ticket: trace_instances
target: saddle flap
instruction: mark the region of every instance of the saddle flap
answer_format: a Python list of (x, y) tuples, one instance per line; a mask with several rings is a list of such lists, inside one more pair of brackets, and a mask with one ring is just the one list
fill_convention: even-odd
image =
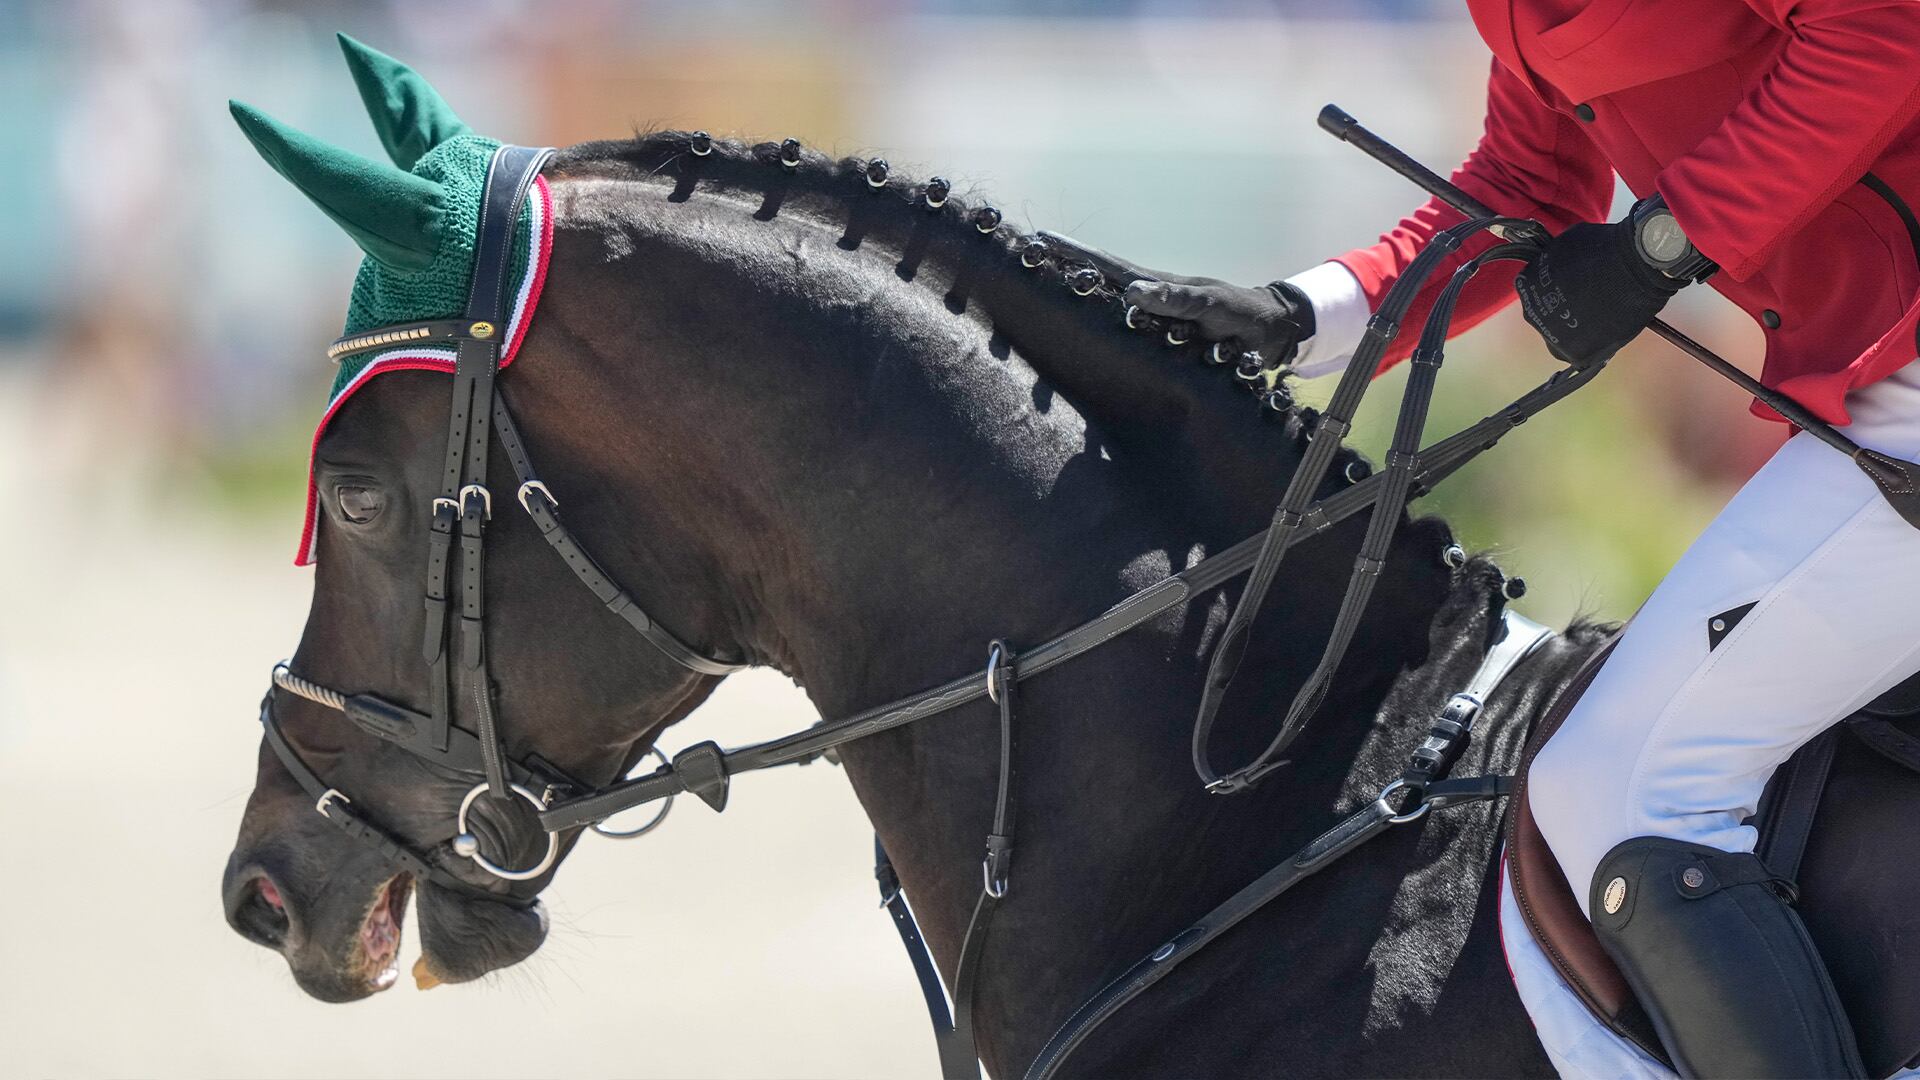
[[(1869, 1076), (1885, 1076), (1920, 1061), (1920, 906), (1912, 902), (1920, 859), (1920, 773), (1884, 744), (1920, 745), (1920, 674), (1835, 727), (1856, 737), (1827, 736), (1812, 741), (1777, 771), (1756, 815), (1762, 857), (1790, 862), (1798, 854), (1799, 910), (1853, 1023)], [(1556, 698), (1530, 736), (1508, 812), (1508, 873), (1514, 897), (1529, 929), (1556, 971), (1593, 1015), (1616, 1034), (1670, 1065), (1649, 1018), (1598, 941), (1532, 816), (1526, 798), (1529, 766), (1587, 689), (1612, 648), (1611, 643), (1593, 656)]]

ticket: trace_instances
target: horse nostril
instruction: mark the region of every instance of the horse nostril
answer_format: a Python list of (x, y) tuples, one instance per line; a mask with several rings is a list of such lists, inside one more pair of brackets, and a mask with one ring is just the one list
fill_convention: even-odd
[(277, 886), (263, 873), (252, 878), (239, 889), (228, 913), (230, 925), (245, 938), (266, 947), (277, 949), (284, 943), (289, 926), (284, 900)]

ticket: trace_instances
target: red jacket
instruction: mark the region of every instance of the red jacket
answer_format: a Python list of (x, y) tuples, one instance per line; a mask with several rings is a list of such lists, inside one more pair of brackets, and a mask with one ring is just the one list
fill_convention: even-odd
[[(1906, 204), (1920, 207), (1920, 5), (1899, 0), (1468, 0), (1473, 19), (1494, 53), (1484, 137), (1452, 179), (1498, 212), (1537, 218), (1556, 231), (1578, 220), (1607, 220), (1615, 170), (1638, 197), (1661, 191), (1689, 238), (1722, 268), (1709, 284), (1762, 323), (1767, 347), (1762, 379), (1832, 423), (1847, 423), (1843, 396), (1916, 359), (1920, 306), (1920, 223), (1862, 181), (1870, 173)], [(1341, 256), (1375, 307), (1424, 241), (1461, 217), (1435, 200), (1413, 213), (1373, 246)], [(1488, 268), (1462, 296), (1453, 329), (1464, 330), (1513, 300), (1512, 269)], [(1405, 325), (1416, 328), (1446, 272), (1436, 272)], [(1417, 334), (1408, 331), (1387, 358), (1390, 365), (1408, 353)], [(1756, 414), (1779, 419), (1756, 402)]]

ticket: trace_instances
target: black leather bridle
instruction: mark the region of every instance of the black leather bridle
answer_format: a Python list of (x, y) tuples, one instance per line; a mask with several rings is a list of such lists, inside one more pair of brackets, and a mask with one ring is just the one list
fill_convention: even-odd
[[(396, 343), (453, 342), (457, 353), (441, 491), (431, 504), (422, 657), (430, 669), (431, 712), (421, 713), (368, 693), (350, 694), (304, 679), (282, 663), (273, 673), (275, 687), (338, 710), (359, 727), (433, 764), (482, 779), (466, 792), (456, 816), (458, 831), (446, 847), (497, 877), (511, 881), (535, 879), (550, 869), (559, 851), (558, 832), (549, 831), (545, 856), (532, 868), (512, 869), (489, 861), (468, 825), (468, 811), (481, 793), (498, 800), (524, 799), (538, 813), (560, 794), (586, 789), (537, 756), (514, 760), (506, 755), (497, 723), (485, 644), (485, 537), (494, 502), (486, 483), (489, 450), (496, 435), (520, 483), (515, 497), (549, 544), (590, 591), (650, 644), (681, 666), (701, 674), (724, 675), (747, 665), (700, 653), (657, 624), (604, 572), (562, 523), (554, 495), (537, 476), (506, 404), (495, 388), (505, 345), (509, 256), (514, 228), (534, 178), (554, 151), (502, 145), (490, 159), (482, 200), (472, 281), (464, 318), (392, 325), (342, 338), (327, 350), (333, 360), (392, 347)], [(462, 892), (480, 892), (442, 867), (442, 848), (417, 849), (381, 827), (347, 795), (324, 781), (290, 745), (274, 715), (271, 690), (260, 714), (268, 744), (327, 819), (412, 872)], [(473, 727), (454, 723), (454, 702), (462, 689)], [(457, 598), (450, 595), (458, 563)]]

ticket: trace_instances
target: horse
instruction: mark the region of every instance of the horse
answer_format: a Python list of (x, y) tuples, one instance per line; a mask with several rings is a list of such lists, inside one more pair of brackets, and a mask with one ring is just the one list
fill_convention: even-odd
[[(1263, 528), (1305, 449), (1316, 416), (1278, 385), (1257, 397), (1201, 343), (1129, 328), (1110, 284), (1085, 289), (1038, 245), (967, 199), (851, 160), (773, 142), (751, 144), (664, 131), (563, 149), (542, 170), (552, 200), (552, 253), (536, 316), (499, 388), (574, 529), (653, 617), (701, 650), (790, 675), (825, 717), (844, 716), (978, 668), (990, 640), (1036, 644)], [(1246, 794), (1211, 796), (1192, 778), (1186, 732), (1234, 587), (1223, 585), (1021, 685), (1013, 779), (1023, 828), (1009, 888), (981, 956), (974, 1017), (980, 1058), (994, 1076), (1021, 1073), (1076, 1003), (1382, 789), (1499, 632), (1505, 579), (1488, 558), (1452, 559), (1444, 521), (1403, 519), (1351, 654), (1289, 764)], [(1550, 1075), (1504, 965), (1496, 921), (1500, 811), (1482, 803), (1398, 829), (1256, 913), (1101, 1030), (1067, 1065), (1071, 1075)], [(299, 986), (322, 1001), (357, 1000), (390, 985), (408, 896), (416, 895), (424, 966), (435, 981), (468, 982), (530, 956), (547, 928), (537, 896), (555, 872), (514, 884), (456, 865), (468, 889), (422, 879), (330, 826), (265, 744), (222, 887), (228, 920), (241, 935), (282, 954)], [(420, 571), (445, 437), (447, 378), (404, 370), (344, 402), (314, 446), (318, 562), (311, 610), (291, 666), (313, 679), (424, 705)], [(577, 585), (528, 519), (504, 512), (489, 523), (487, 644), (506, 746), (597, 787), (621, 778), (706, 699), (722, 677), (676, 666)], [(999, 783), (996, 709), (982, 701), (841, 746), (839, 760), (896, 868), (949, 985), (980, 882), (980, 849)], [(1241, 761), (1263, 747), (1329, 631), (1366, 520), (1361, 515), (1299, 545), (1261, 614), (1214, 752)], [(443, 844), (470, 777), (428, 764), (297, 696), (268, 705), (289, 742), (343, 791), (376, 803), (383, 828), (415, 846)], [(1509, 771), (1533, 721), (1608, 630), (1576, 623), (1527, 658), (1487, 704), (1460, 772)], [(547, 841), (529, 815), (483, 799), (475, 829), (486, 848), (526, 866)], [(1369, 466), (1344, 449), (1319, 494), (1354, 484)], [(496, 454), (486, 486), (511, 492), (516, 478)]]

